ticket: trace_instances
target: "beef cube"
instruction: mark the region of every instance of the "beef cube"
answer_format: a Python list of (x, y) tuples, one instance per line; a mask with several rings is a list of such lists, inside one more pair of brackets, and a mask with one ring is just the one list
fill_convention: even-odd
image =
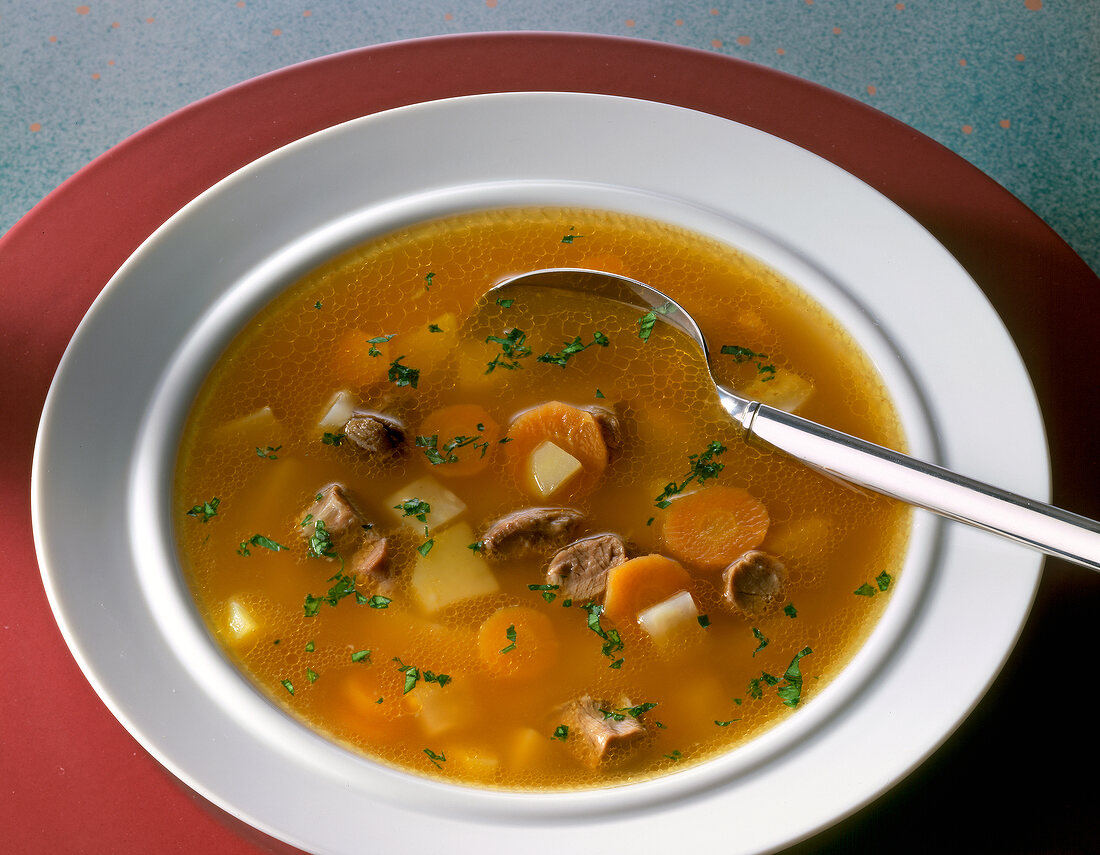
[(602, 595), (606, 587), (608, 570), (626, 561), (626, 548), (621, 538), (613, 534), (603, 534), (576, 541), (561, 549), (552, 556), (547, 573), (547, 582), (560, 588), (559, 593), (564, 597), (582, 600), (594, 600)]
[(787, 576), (784, 564), (772, 555), (758, 550), (752, 550), (744, 554), (723, 571), (724, 593), (726, 600), (739, 609), (749, 614), (759, 614), (766, 611), (777, 603), (782, 594)]
[(568, 728), (567, 743), (581, 761), (590, 767), (598, 767), (618, 747), (630, 745), (645, 734), (645, 728), (636, 718), (621, 711), (629, 706), (629, 701), (614, 705), (609, 702), (599, 701), (587, 695), (563, 705), (560, 711), (561, 723)]
[(576, 509), (561, 507), (521, 509), (508, 514), (492, 523), (481, 538), (483, 553), (486, 557), (498, 559), (515, 558), (534, 553), (539, 553), (563, 545), (571, 539), (576, 528), (583, 518), (583, 514)]
[(405, 440), (405, 432), (401, 423), (389, 416), (380, 414), (357, 412), (348, 419), (343, 428), (344, 434), (354, 445), (371, 456), (388, 456), (403, 445)]

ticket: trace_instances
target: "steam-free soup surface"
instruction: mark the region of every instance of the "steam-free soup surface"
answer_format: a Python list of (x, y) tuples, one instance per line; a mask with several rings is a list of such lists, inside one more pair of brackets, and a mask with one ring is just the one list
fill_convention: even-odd
[(272, 302), (234, 340), (207, 379), (186, 424), (176, 475), (174, 508), (180, 557), (201, 611), (230, 656), (274, 701), (312, 727), (382, 763), (459, 783), (521, 789), (574, 789), (625, 782), (673, 771), (727, 751), (806, 706), (850, 659), (886, 603), (907, 541), (908, 514), (895, 503), (850, 490), (772, 452), (746, 445), (720, 407), (699, 357), (659, 316), (591, 299), (534, 292), (478, 307), (479, 296), (506, 275), (556, 265), (623, 272), (669, 293), (702, 321), (724, 379), (754, 396), (887, 446), (903, 445), (893, 408), (873, 368), (852, 340), (808, 298), (762, 265), (713, 240), (633, 217), (582, 210), (533, 209), (472, 213), (412, 227), (371, 241), (314, 271)]

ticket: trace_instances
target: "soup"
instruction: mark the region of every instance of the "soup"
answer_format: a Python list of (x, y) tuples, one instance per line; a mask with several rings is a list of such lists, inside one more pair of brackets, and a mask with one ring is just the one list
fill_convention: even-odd
[(535, 290), (495, 301), (478, 300), (497, 281), (516, 272), (556, 266), (602, 269), (638, 278), (666, 292), (699, 319), (716, 352), (720, 379), (750, 395), (895, 449), (904, 445), (896, 414), (870, 361), (840, 327), (794, 285), (716, 240), (632, 216), (584, 210), (536, 209), (469, 212), (377, 238), (321, 266), (271, 302), (231, 343), (204, 383), (185, 425), (175, 478), (174, 511), (180, 560), (209, 629), (243, 671), (286, 712), (353, 750), (393, 767), (462, 784), (521, 790), (581, 789), (645, 779), (714, 758), (798, 711), (843, 669), (887, 603), (908, 538), (908, 509), (830, 480), (772, 451), (747, 443), (722, 409), (698, 354), (657, 312)]

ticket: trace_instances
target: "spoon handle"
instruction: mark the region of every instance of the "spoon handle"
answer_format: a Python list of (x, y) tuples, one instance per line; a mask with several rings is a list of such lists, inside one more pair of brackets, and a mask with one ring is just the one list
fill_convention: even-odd
[(1087, 518), (1000, 489), (820, 425), (772, 407), (753, 402), (737, 418), (749, 434), (827, 474), (936, 513), (1000, 535), (1060, 558), (1100, 571), (1100, 523)]

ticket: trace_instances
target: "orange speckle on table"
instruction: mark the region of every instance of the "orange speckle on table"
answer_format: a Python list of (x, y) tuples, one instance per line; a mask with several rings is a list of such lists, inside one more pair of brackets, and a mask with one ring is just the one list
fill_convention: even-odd
[(303, 17), (311, 17), (312, 15), (312, 11), (308, 9), (303, 11)]
[(810, 6), (814, 5), (814, 0), (805, 0), (806, 5)]
[(711, 44), (713, 48), (717, 49), (722, 48), (723, 44), (722, 40), (718, 39), (712, 39)]
[(107, 65), (112, 67), (115, 65), (115, 61), (113, 60), (108, 60)]
[(781, 48), (777, 48), (776, 50), (776, 54), (780, 56), (784, 56), (786, 53), (785, 49)]
[(155, 22), (155, 20), (153, 17), (149, 17), (145, 19), (147, 24), (151, 24)]
[(739, 45), (744, 46), (748, 46), (751, 42), (751, 37), (742, 35), (743, 36), (738, 36), (736, 40)]
[(958, 62), (959, 65), (965, 67), (967, 64), (967, 60), (964, 58), (960, 58)]
[(58, 39), (56, 35), (52, 35), (47, 40), (51, 43), (57, 43)]
[(674, 21), (674, 25), (677, 26), (683, 26), (684, 24), (684, 20), (679, 18)]
[(449, 21), (453, 21), (454, 17), (452, 13), (449, 12), (444, 14), (444, 20)]
[(968, 124), (964, 124), (961, 129), (963, 134), (970, 135), (973, 131), (973, 126)]
[(626, 19), (625, 24), (625, 26), (630, 27), (634, 27), (636, 23), (634, 19)]
[(1040, 11), (1043, 7), (1043, 0), (1025, 0), (1025, 6), (1028, 10), (1035, 11)]
[(238, 0), (237, 4), (236, 4), (238, 8), (242, 8), (246, 6), (245, 0)]
[(95, 72), (91, 74), (92, 79), (95, 80), (99, 80), (101, 75), (98, 72)]
[(485, 0), (485, 3), (488, 8), (496, 8), (497, 4), (497, 0)]
[(905, 9), (905, 4), (903, 3), (896, 3), (895, 6), (896, 10), (900, 11), (904, 11)]
[(88, 15), (90, 12), (90, 7), (86, 5), (80, 5), (75, 8), (78, 15)]
[(272, 30), (272, 35), (277, 37), (281, 35), (282, 34), (282, 30), (278, 28), (276, 28)]
[(842, 31), (840, 27), (833, 27), (831, 32), (835, 35), (839, 35)]
[(868, 85), (866, 88), (867, 93), (872, 96), (877, 94), (877, 86), (873, 85)]
[(999, 121), (999, 127), (1006, 129), (1010, 128), (1012, 122), (1008, 119), (1003, 119)]
[(29, 130), (32, 132), (39, 132), (41, 129), (41, 124), (37, 122), (34, 122), (29, 125)]
[(1015, 55), (1015, 57), (1016, 61), (1021, 62), (1025, 61), (1025, 56), (1023, 53), (1019, 53)]
[(712, 16), (716, 16), (720, 14), (720, 12), (718, 8), (711, 8), (709, 11)]
[(119, 21), (113, 21), (111, 25), (112, 28), (118, 28), (121, 26)]

